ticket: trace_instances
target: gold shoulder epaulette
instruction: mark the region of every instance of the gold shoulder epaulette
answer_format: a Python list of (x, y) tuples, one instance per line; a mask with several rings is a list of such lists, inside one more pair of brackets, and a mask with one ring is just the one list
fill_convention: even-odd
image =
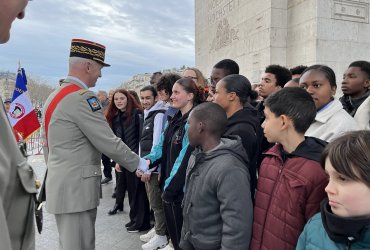
[(87, 89), (82, 89), (78, 91), (80, 95), (82, 95), (90, 91)]

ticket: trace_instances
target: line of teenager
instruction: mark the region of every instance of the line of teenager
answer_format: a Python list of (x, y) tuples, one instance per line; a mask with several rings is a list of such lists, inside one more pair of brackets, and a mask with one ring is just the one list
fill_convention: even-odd
[[(370, 62), (358, 61), (351, 64), (344, 74), (342, 88), (344, 95), (340, 101), (335, 98), (336, 82), (334, 71), (326, 65), (316, 65), (301, 68), (300, 78), (290, 82), (293, 72), (279, 65), (269, 65), (261, 77), (257, 96), (246, 76), (239, 75), (239, 66), (228, 58), (215, 65), (212, 71), (211, 84), (207, 86), (201, 72), (193, 68), (186, 70), (182, 78), (175, 74), (164, 74), (154, 86), (146, 86), (140, 91), (141, 107), (128, 91), (116, 90), (107, 113), (107, 119), (116, 135), (121, 137), (132, 150), (140, 151), (140, 155), (148, 161), (149, 171), (123, 177), (124, 169), (117, 165), (117, 194), (116, 207), (123, 209), (122, 189), (119, 185), (126, 185), (129, 197), (130, 221), (126, 226), (129, 232), (145, 231), (150, 228), (149, 204), (154, 213), (155, 227), (141, 237), (144, 249), (256, 249), (308, 249), (313, 246), (320, 247), (329, 244), (337, 247), (370, 245), (369, 219), (370, 215), (370, 131), (350, 132), (362, 129), (369, 129), (370, 103)], [(335, 225), (348, 222), (342, 231)], [(297, 247), (298, 239), (308, 221), (307, 225)], [(315, 232), (315, 238), (308, 234), (307, 230)], [(352, 191), (359, 195), (348, 197)], [(169, 245), (166, 234), (170, 239)]]

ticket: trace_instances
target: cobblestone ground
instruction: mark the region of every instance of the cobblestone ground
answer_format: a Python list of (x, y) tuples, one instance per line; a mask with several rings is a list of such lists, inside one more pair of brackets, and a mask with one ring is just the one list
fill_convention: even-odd
[[(102, 186), (103, 195), (103, 199), (100, 200), (100, 204), (97, 211), (97, 217), (95, 229), (96, 229), (96, 250), (130, 250), (141, 249), (142, 242), (139, 239), (139, 235), (146, 232), (136, 233), (128, 233), (123, 225), (129, 221), (128, 214), (129, 209), (127, 199), (125, 199), (124, 210), (125, 211), (112, 216), (108, 216), (107, 213), (114, 205), (114, 199), (111, 198), (115, 184), (112, 182)], [(53, 215), (49, 214), (44, 210), (44, 222), (42, 234), (36, 233), (36, 250), (51, 250), (58, 249), (58, 234), (55, 219)], [(43, 159), (43, 155), (35, 155), (29, 157), (28, 161), (33, 167), (36, 173), (38, 179), (42, 180), (45, 172), (46, 167)]]

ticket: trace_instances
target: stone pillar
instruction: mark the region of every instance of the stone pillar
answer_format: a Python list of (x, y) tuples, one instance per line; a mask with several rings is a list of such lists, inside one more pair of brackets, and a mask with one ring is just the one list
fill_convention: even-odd
[(302, 64), (307, 65), (318, 63), (326, 64), (335, 70), (337, 77), (337, 82), (340, 83), (344, 71), (353, 60), (370, 60), (370, 36), (369, 13), (369, 0), (195, 0), (195, 7), (195, 52), (196, 66), (208, 77), (213, 65), (221, 59), (230, 58), (234, 60), (239, 64), (242, 74), (246, 75), (252, 82), (258, 82), (261, 73), (268, 64), (279, 64), (290, 67)]

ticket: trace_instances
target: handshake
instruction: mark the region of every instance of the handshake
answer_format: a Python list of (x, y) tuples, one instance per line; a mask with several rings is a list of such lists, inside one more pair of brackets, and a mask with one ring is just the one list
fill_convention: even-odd
[[(151, 173), (150, 169), (149, 171), (150, 160), (144, 159), (145, 158), (140, 158), (140, 161), (138, 169), (137, 168), (136, 173), (137, 177), (141, 178), (142, 183), (143, 182), (147, 182), (150, 181)], [(145, 161), (145, 165), (144, 163)]]
[[(140, 158), (139, 160), (139, 164), (136, 171), (138, 172), (139, 171), (143, 173), (150, 172), (149, 170), (150, 160), (144, 159), (145, 158)], [(114, 169), (118, 172), (122, 172), (121, 167), (117, 162)]]

